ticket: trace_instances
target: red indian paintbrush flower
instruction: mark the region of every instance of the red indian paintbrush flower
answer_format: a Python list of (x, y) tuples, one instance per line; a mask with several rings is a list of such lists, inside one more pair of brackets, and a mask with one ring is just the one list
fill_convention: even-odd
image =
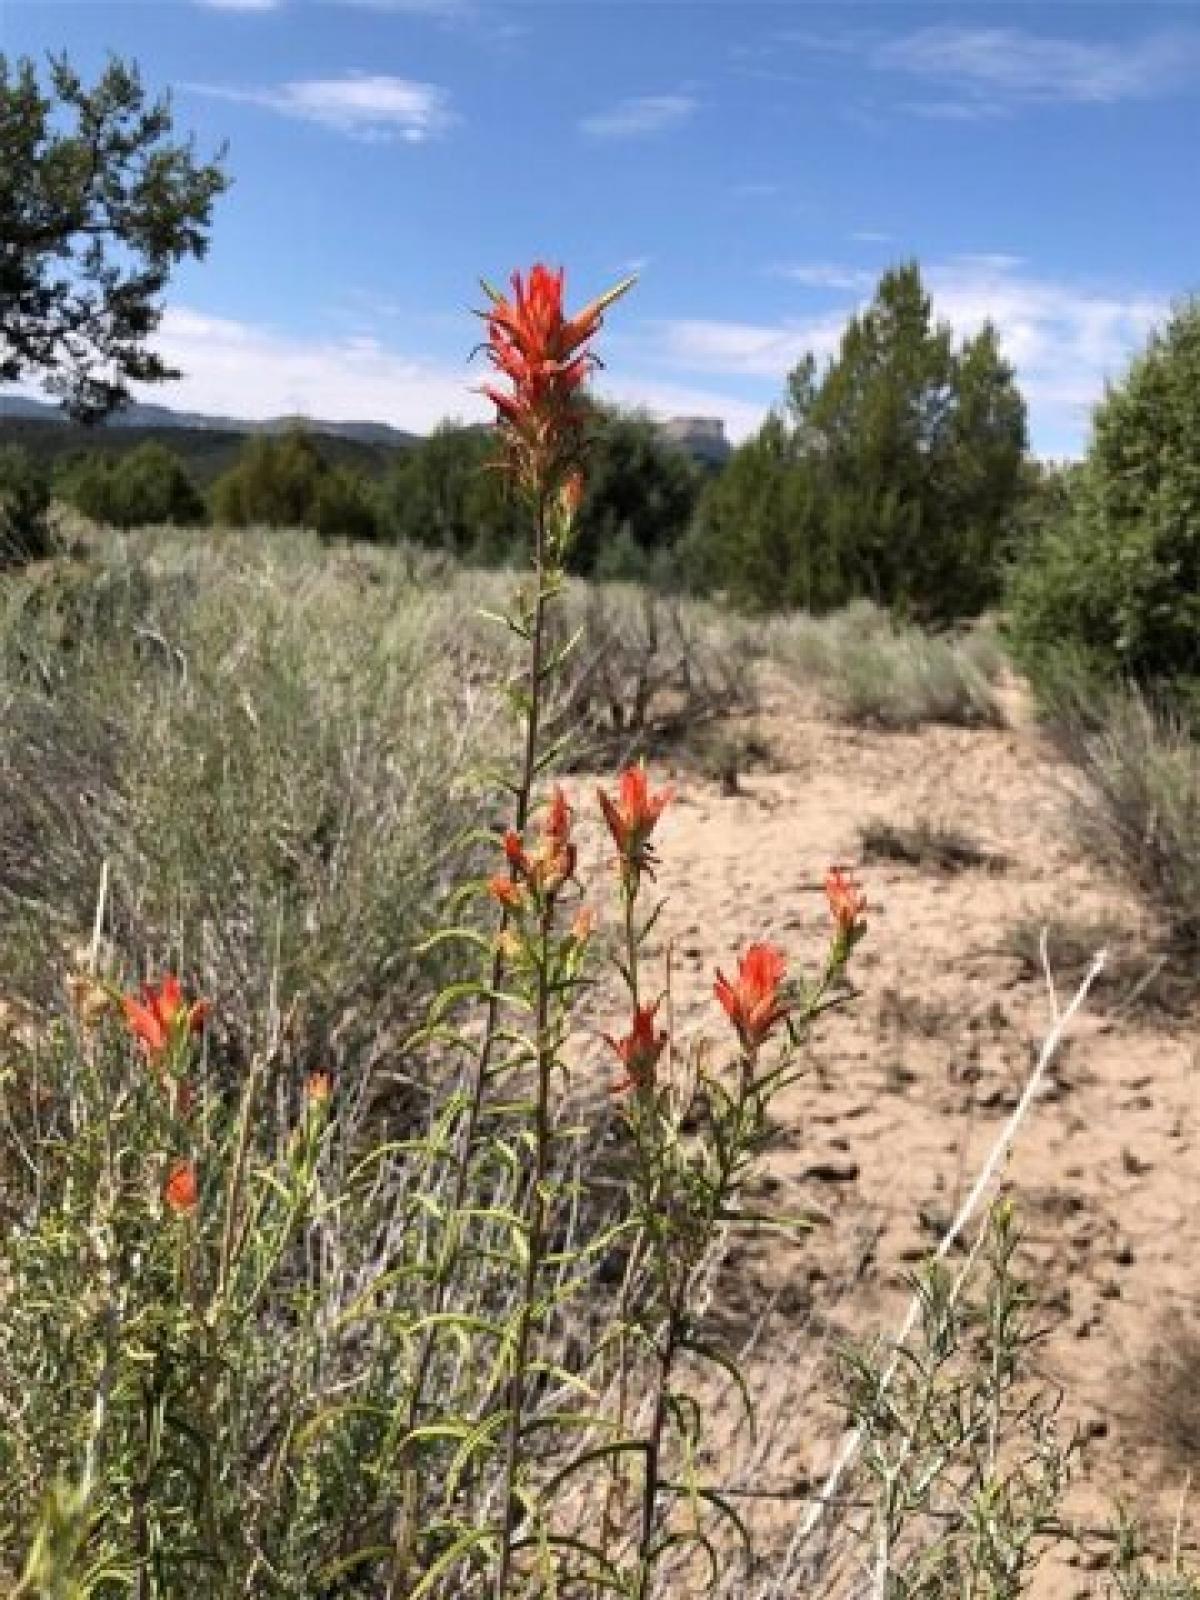
[(568, 465), (583, 418), (578, 392), (597, 359), (586, 345), (601, 325), (603, 311), (628, 288), (634, 279), (629, 278), (570, 318), (563, 311), (564, 273), (536, 263), (526, 277), (513, 273), (511, 300), (484, 283), (492, 307), (480, 313), (487, 326), (486, 353), (499, 374), (513, 385), (510, 393), (488, 384), (481, 391), (495, 403), (513, 467), (532, 487), (550, 490), (553, 478)]
[(867, 896), (850, 874), (838, 867), (831, 867), (826, 877), (825, 889), (835, 928), (835, 940), (843, 953), (848, 953), (866, 931), (865, 912), (867, 908)]
[(189, 1005), (184, 1002), (179, 979), (168, 973), (157, 986), (143, 985), (140, 998), (130, 995), (124, 996), (122, 1002), (128, 1027), (150, 1057), (162, 1056), (177, 1039), (201, 1032), (209, 1008), (207, 1002), (197, 1001)]
[(493, 875), (488, 879), (487, 887), (490, 894), (501, 906), (511, 911), (519, 911), (524, 908), (527, 896), (524, 886), (511, 877), (501, 873)]
[(508, 879), (498, 875), (489, 880), (489, 892), (510, 910), (520, 910), (525, 903), (524, 886), (528, 886), (546, 901), (551, 901), (574, 875), (577, 861), (577, 848), (570, 836), (573, 812), (561, 786), (555, 785), (542, 823), (538, 842), (528, 851), (519, 833), (512, 829), (506, 830), (503, 843), (505, 855), (512, 870), (512, 877)]
[(618, 782), (618, 796), (615, 800), (602, 789), (597, 793), (604, 817), (619, 853), (623, 871), (634, 878), (644, 870), (653, 877), (654, 854), (648, 842), (663, 811), (675, 796), (670, 787), (651, 794), (644, 767), (636, 766), (621, 772)]
[(330, 1100), (332, 1093), (332, 1076), (328, 1071), (316, 1070), (309, 1073), (305, 1081), (304, 1092), (305, 1103), (310, 1107), (322, 1106)]
[(779, 991), (786, 974), (786, 959), (776, 947), (765, 943), (751, 944), (739, 961), (737, 978), (732, 983), (718, 970), (713, 991), (737, 1031), (744, 1050), (749, 1054), (754, 1053), (778, 1023), (786, 1017), (789, 1007)]
[(630, 1088), (641, 1089), (653, 1086), (655, 1068), (669, 1038), (665, 1030), (657, 1030), (655, 1026), (657, 1003), (652, 1006), (636, 1006), (629, 1033), (618, 1040), (604, 1034), (605, 1041), (616, 1054), (626, 1069), (626, 1077), (610, 1086), (610, 1093), (620, 1093)]
[(176, 1159), (171, 1162), (163, 1193), (164, 1204), (177, 1215), (188, 1215), (195, 1211), (198, 1201), (198, 1188), (195, 1164), (187, 1159)]

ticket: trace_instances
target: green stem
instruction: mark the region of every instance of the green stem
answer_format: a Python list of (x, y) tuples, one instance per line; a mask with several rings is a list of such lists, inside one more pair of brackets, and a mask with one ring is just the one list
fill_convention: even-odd
[(550, 1099), (554, 1053), (549, 1036), (549, 995), (548, 974), (551, 910), (543, 912), (536, 1009), (537, 1095), (535, 1110), (535, 1147), (528, 1220), (527, 1253), (517, 1337), (509, 1389), (508, 1422), (504, 1478), (504, 1517), (495, 1591), (496, 1600), (504, 1600), (511, 1574), (513, 1543), (521, 1515), (516, 1485), (520, 1468), (530, 1344), (538, 1293), (538, 1279), (544, 1250), (548, 1208), (546, 1191), (549, 1177), (552, 1130)]
[[(454, 1159), (454, 1179), (449, 1211), (450, 1244), (438, 1267), (431, 1315), (419, 1344), (405, 1417), (403, 1450), (420, 1421), (433, 1363), (439, 1320), (449, 1303), (459, 1251), (458, 1220), (467, 1198), (492, 1055), (496, 1045), (500, 1020), (499, 991), (506, 961), (499, 946), (492, 958), (481, 1043), (474, 1060), (465, 1115), (461, 1124)], [(528, 823), (536, 774), (544, 668), (546, 605), (546, 493), (542, 492), (537, 501), (534, 562), (536, 591), (530, 637), (529, 688), (522, 764), (516, 791), (513, 824), (519, 834)], [(414, 1476), (411, 1499), (402, 1512), (385, 1600), (398, 1600), (411, 1569), (411, 1558), (421, 1520), (421, 1492)], [(507, 910), (502, 910), (497, 934), (503, 935), (511, 919)]]

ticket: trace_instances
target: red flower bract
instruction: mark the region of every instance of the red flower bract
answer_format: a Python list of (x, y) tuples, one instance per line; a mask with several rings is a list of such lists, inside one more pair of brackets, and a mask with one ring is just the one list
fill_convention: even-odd
[(187, 1159), (176, 1159), (171, 1162), (163, 1193), (164, 1204), (177, 1215), (187, 1215), (195, 1211), (198, 1201), (198, 1188), (195, 1164)]
[(585, 346), (601, 324), (603, 311), (633, 282), (629, 278), (569, 319), (563, 311), (564, 272), (536, 263), (525, 278), (519, 271), (512, 275), (512, 299), (483, 284), (492, 303), (490, 309), (480, 313), (487, 326), (486, 353), (499, 374), (512, 384), (511, 393), (487, 384), (482, 391), (495, 403), (513, 468), (533, 487), (550, 490), (553, 478), (569, 465), (583, 417), (577, 392), (597, 359)]
[(644, 767), (636, 766), (621, 772), (618, 782), (618, 795), (615, 800), (603, 790), (598, 791), (598, 798), (608, 827), (618, 850), (624, 871), (635, 875), (644, 870), (651, 873), (654, 858), (649, 839), (662, 813), (674, 796), (674, 790), (669, 788), (651, 794)]
[(513, 828), (506, 831), (503, 842), (504, 852), (513, 874), (508, 880), (499, 875), (489, 879), (489, 893), (509, 909), (516, 911), (522, 909), (525, 899), (523, 886), (527, 885), (546, 902), (551, 902), (568, 880), (574, 876), (577, 859), (577, 849), (570, 836), (573, 811), (561, 786), (555, 785), (542, 822), (538, 843), (527, 850), (521, 837)]
[(778, 992), (786, 974), (786, 961), (782, 953), (770, 944), (757, 943), (750, 945), (739, 961), (737, 979), (731, 982), (718, 970), (713, 991), (737, 1031), (743, 1047), (749, 1053), (756, 1051), (773, 1029), (788, 1014), (789, 1006)]
[(626, 1070), (626, 1077), (610, 1087), (610, 1092), (619, 1093), (631, 1088), (645, 1088), (653, 1085), (655, 1067), (666, 1045), (668, 1036), (665, 1030), (655, 1030), (657, 1003), (652, 1006), (636, 1006), (629, 1033), (618, 1040), (605, 1034), (605, 1041), (620, 1059)]
[(176, 1038), (200, 1033), (209, 1009), (206, 1002), (200, 1001), (185, 1005), (179, 980), (169, 973), (157, 985), (143, 985), (140, 998), (130, 995), (124, 996), (122, 1002), (128, 1026), (149, 1056), (157, 1056), (165, 1052)]

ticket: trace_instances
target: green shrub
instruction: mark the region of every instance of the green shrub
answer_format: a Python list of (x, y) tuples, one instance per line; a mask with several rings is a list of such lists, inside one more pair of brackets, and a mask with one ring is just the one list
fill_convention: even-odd
[(1173, 695), (1185, 681), (1200, 679), (1200, 301), (1180, 308), (1097, 409), (1088, 460), (1071, 487), (1068, 507), (1033, 544), (1011, 579), (1011, 625), (1015, 648), (1040, 684), (1050, 686), (1068, 670), (1113, 682), (1121, 678)]
[(296, 430), (280, 436), (256, 435), (246, 441), (234, 466), (215, 482), (211, 493), (215, 521), (234, 527), (308, 528), (319, 532), (323, 537), (369, 540), (378, 536), (379, 520), (372, 497), (364, 481), (327, 461), (316, 442), (303, 431)]
[[(567, 557), (568, 568), (577, 574), (624, 580), (667, 579), (673, 575), (673, 553), (687, 531), (701, 487), (701, 473), (684, 451), (664, 440), (646, 418), (596, 406), (589, 414), (589, 447), (584, 500), (577, 517)], [(485, 431), (448, 422), (404, 453), (387, 473), (379, 492), (381, 526), (388, 540), (439, 549), (469, 563), (494, 565), (524, 558), (526, 512), (504, 473), (498, 470)]]
[(0, 448), (0, 567), (18, 565), (47, 556), (53, 547), (49, 520), (50, 487), (47, 475), (27, 452), (16, 446)]
[(885, 272), (871, 306), (848, 322), (836, 354), (819, 374), (814, 356), (807, 355), (790, 375), (785, 405), (735, 456), (705, 496), (688, 550), (692, 580), (724, 590), (736, 604), (764, 612), (797, 606), (820, 611), (863, 597), (912, 617), (939, 624), (977, 615), (1000, 596), (1003, 570), (1024, 493), (1025, 407), (990, 326), (956, 347), (948, 324), (936, 322), (915, 262)]
[(128, 453), (115, 458), (92, 451), (67, 469), (62, 476), (62, 494), (77, 510), (95, 522), (120, 529), (164, 525), (191, 526), (206, 521), (206, 508), (202, 495), (181, 459), (171, 450), (156, 441), (147, 441)]

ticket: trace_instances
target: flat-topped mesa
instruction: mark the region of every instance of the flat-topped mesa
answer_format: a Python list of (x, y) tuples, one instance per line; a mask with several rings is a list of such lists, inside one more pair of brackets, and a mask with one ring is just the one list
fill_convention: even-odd
[(668, 419), (657, 424), (660, 432), (667, 438), (696, 456), (717, 464), (723, 464), (731, 453), (731, 446), (725, 432), (724, 422), (721, 418), (698, 417), (681, 417)]

